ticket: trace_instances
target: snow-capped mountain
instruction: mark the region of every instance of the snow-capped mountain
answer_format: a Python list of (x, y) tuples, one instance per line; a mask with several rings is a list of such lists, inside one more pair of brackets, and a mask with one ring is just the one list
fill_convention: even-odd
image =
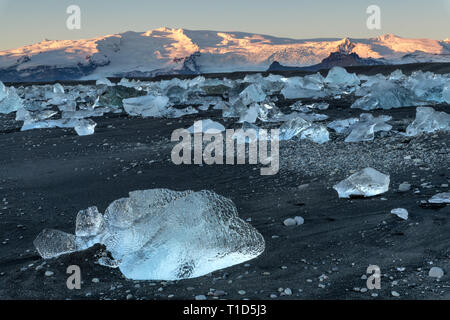
[(146, 76), (164, 73), (200, 73), (266, 70), (275, 60), (286, 66), (305, 66), (317, 64), (334, 52), (355, 53), (362, 58), (384, 59), (390, 63), (431, 62), (429, 61), (450, 62), (450, 43), (446, 40), (412, 39), (402, 38), (391, 34), (369, 39), (318, 39), (300, 40), (239, 32), (197, 31), (181, 29), (160, 28), (144, 32), (128, 32), (84, 40), (43, 41), (39, 43), (14, 49), (0, 52), (0, 81), (18, 81), (68, 79), (95, 79), (107, 76), (139, 75)]

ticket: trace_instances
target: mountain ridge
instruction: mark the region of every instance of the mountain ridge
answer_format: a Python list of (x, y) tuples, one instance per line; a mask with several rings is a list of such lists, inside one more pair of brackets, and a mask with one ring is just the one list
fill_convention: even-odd
[(450, 62), (450, 46), (445, 40), (415, 39), (404, 38), (391, 34), (365, 39), (347, 38), (291, 39), (251, 33), (179, 29), (163, 27), (142, 32), (130, 31), (88, 39), (74, 40), (45, 40), (35, 44), (9, 50), (0, 51), (0, 81), (27, 81), (35, 79), (44, 80), (48, 74), (49, 80), (60, 77), (67, 79), (96, 79), (107, 76), (118, 76), (130, 74), (148, 75), (174, 73), (200, 73), (246, 71), (264, 71), (275, 61), (287, 66), (311, 66), (319, 63), (333, 52), (354, 53), (363, 59), (383, 59), (393, 64), (407, 63), (401, 59), (407, 55), (407, 62), (441, 61)]

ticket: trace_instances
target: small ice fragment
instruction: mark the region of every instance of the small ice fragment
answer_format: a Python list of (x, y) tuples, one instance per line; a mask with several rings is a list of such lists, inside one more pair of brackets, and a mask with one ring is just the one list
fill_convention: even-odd
[(62, 85), (58, 83), (56, 83), (53, 87), (53, 93), (56, 94), (64, 94), (65, 92), (65, 91)]
[(408, 211), (406, 209), (402, 208), (391, 209), (391, 214), (393, 214), (404, 220), (407, 220), (408, 218)]
[(386, 175), (372, 168), (366, 168), (352, 175), (346, 179), (337, 184), (333, 187), (338, 193), (340, 198), (350, 198), (350, 196), (360, 196), (369, 197), (381, 194), (387, 192), (389, 188), (390, 179), (389, 175)]
[(257, 119), (259, 114), (259, 105), (255, 103), (249, 106), (248, 109), (241, 113), (241, 114), (240, 118), (238, 122), (241, 123), (246, 122), (250, 123), (254, 123)]
[(203, 119), (205, 120), (200, 120), (195, 122), (192, 126), (187, 129), (186, 130), (192, 134), (197, 132), (199, 133), (203, 132), (204, 133), (208, 132), (209, 133), (216, 133), (225, 131), (225, 127), (221, 124), (210, 119)]
[(89, 209), (79, 211), (76, 218), (76, 226), (75, 235), (79, 237), (86, 237), (95, 236), (99, 233), (103, 223), (103, 215), (99, 212), (97, 207), (93, 206), (88, 208)]
[(107, 78), (103, 78), (96, 81), (96, 86), (104, 85), (109, 86), (113, 86), (112, 82), (108, 79)]
[(306, 139), (311, 141), (315, 143), (322, 144), (327, 142), (330, 140), (328, 131), (324, 126), (318, 125), (313, 125), (301, 132), (301, 139)]
[(288, 227), (293, 226), (295, 226), (297, 224), (295, 220), (292, 218), (288, 218), (284, 220), (283, 223), (284, 225)]
[(429, 271), (429, 277), (440, 279), (441, 278), (444, 276), (444, 272), (442, 268), (438, 267), (432, 267)]
[(350, 119), (336, 120), (331, 122), (326, 126), (331, 129), (332, 129), (337, 133), (339, 134), (346, 133), (351, 126), (359, 121), (359, 119), (357, 118), (348, 118)]
[(71, 253), (77, 251), (78, 247), (76, 243), (76, 235), (66, 233), (61, 231), (49, 229), (44, 229), (36, 238), (33, 243), (36, 248), (38, 252), (44, 259), (48, 259), (60, 256), (61, 255)]
[(450, 84), (445, 87), (444, 88), (442, 93), (443, 97), (443, 100), (448, 104), (450, 104)]
[(440, 193), (435, 195), (427, 202), (435, 204), (440, 204), (444, 203), (446, 204), (450, 204), (450, 192), (445, 192), (447, 193)]
[(280, 126), (279, 131), (279, 139), (282, 140), (289, 140), (298, 135), (303, 131), (310, 127), (312, 124), (309, 122), (300, 117), (297, 117), (287, 121)]
[(74, 127), (75, 130), (78, 135), (81, 136), (91, 135), (95, 132), (95, 128), (97, 124), (92, 120), (90, 119), (80, 119)]
[(304, 218), (300, 216), (296, 216), (294, 219), (297, 225), (303, 225), (304, 223)]

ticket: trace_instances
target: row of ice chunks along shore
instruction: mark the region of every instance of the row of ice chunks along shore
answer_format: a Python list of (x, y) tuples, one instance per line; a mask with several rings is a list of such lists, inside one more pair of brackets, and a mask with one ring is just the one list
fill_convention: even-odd
[[(337, 98), (344, 94), (353, 94), (360, 97), (351, 107), (365, 110), (384, 109), (431, 104), (450, 103), (450, 75), (439, 75), (428, 72), (414, 72), (408, 77), (398, 70), (387, 76), (380, 75), (368, 76), (352, 74), (340, 67), (333, 67), (324, 78), (320, 73), (299, 77), (286, 78), (279, 75), (271, 75), (264, 77), (260, 74), (248, 75), (243, 79), (238, 80), (222, 79), (208, 79), (201, 76), (187, 80), (174, 79), (150, 82), (130, 81), (123, 79), (115, 86), (107, 79), (98, 80), (95, 86), (70, 86), (65, 88), (60, 84), (22, 88), (6, 87), (0, 83), (0, 113), (16, 112), (16, 120), (24, 122), (22, 130), (45, 128), (74, 128), (79, 135), (94, 134), (96, 124), (89, 118), (102, 116), (110, 112), (125, 112), (132, 116), (177, 118), (207, 110), (212, 106), (217, 110), (222, 110), (223, 118), (237, 118), (237, 123), (278, 122), (289, 128), (284, 138), (291, 136), (310, 137), (313, 141), (321, 143), (328, 141), (326, 126), (313, 124), (304, 134), (291, 134), (306, 126), (300, 119), (310, 122), (323, 121), (327, 119), (327, 115), (311, 113), (312, 108), (296, 103), (291, 108), (295, 111), (290, 114), (284, 114), (276, 107), (277, 95), (279, 93), (288, 99), (314, 98), (319, 99), (332, 97)], [(360, 120), (348, 119), (341, 120), (349, 122), (347, 142), (369, 141), (377, 131), (388, 131), (389, 125), (381, 123), (382, 118), (370, 119), (362, 114)], [(190, 105), (182, 109), (173, 107), (178, 104)], [(317, 110), (327, 109), (318, 106)], [(60, 111), (62, 115), (55, 120)], [(340, 128), (343, 123), (337, 124)]]
[(78, 213), (76, 220), (75, 235), (56, 230), (45, 229), (35, 239), (34, 244), (39, 254), (45, 259), (55, 258), (61, 255), (84, 250), (96, 244), (104, 245), (112, 258), (102, 257), (98, 262), (104, 266), (117, 267), (128, 279), (143, 280), (177, 280), (197, 277), (250, 260), (260, 255), (265, 249), (264, 238), (255, 228), (238, 217), (236, 207), (232, 201), (211, 191), (189, 191), (179, 192), (166, 189), (153, 189), (130, 192), (129, 197), (116, 200), (109, 205), (104, 215), (100, 213), (96, 207), (91, 207)]

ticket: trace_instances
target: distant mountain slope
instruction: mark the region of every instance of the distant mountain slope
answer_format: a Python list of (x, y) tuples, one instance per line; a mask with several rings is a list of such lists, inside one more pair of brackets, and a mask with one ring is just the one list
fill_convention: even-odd
[(360, 58), (384, 59), (390, 63), (405, 63), (431, 61), (443, 61), (450, 62), (450, 47), (449, 42), (425, 39), (407, 39), (390, 34), (370, 39), (321, 39), (299, 40), (238, 32), (196, 31), (178, 29), (161, 28), (141, 33), (128, 31), (124, 33), (83, 40), (44, 41), (39, 43), (15, 49), (0, 52), (0, 81), (21, 81), (88, 78), (94, 79), (106, 76), (119, 76), (133, 74), (148, 75), (166, 73), (199, 73), (266, 70), (272, 62), (277, 61), (286, 66), (307, 66), (317, 64), (334, 52), (356, 53)]
[(300, 67), (283, 66), (278, 62), (276, 61), (271, 64), (267, 71), (271, 72), (272, 71), (316, 71), (325, 69), (329, 69), (336, 66), (346, 67), (355, 66), (379, 65), (386, 64), (384, 59), (360, 58), (357, 54), (352, 52), (348, 53), (341, 51), (339, 52), (332, 52), (329, 57), (323, 59), (321, 63), (310, 66)]

